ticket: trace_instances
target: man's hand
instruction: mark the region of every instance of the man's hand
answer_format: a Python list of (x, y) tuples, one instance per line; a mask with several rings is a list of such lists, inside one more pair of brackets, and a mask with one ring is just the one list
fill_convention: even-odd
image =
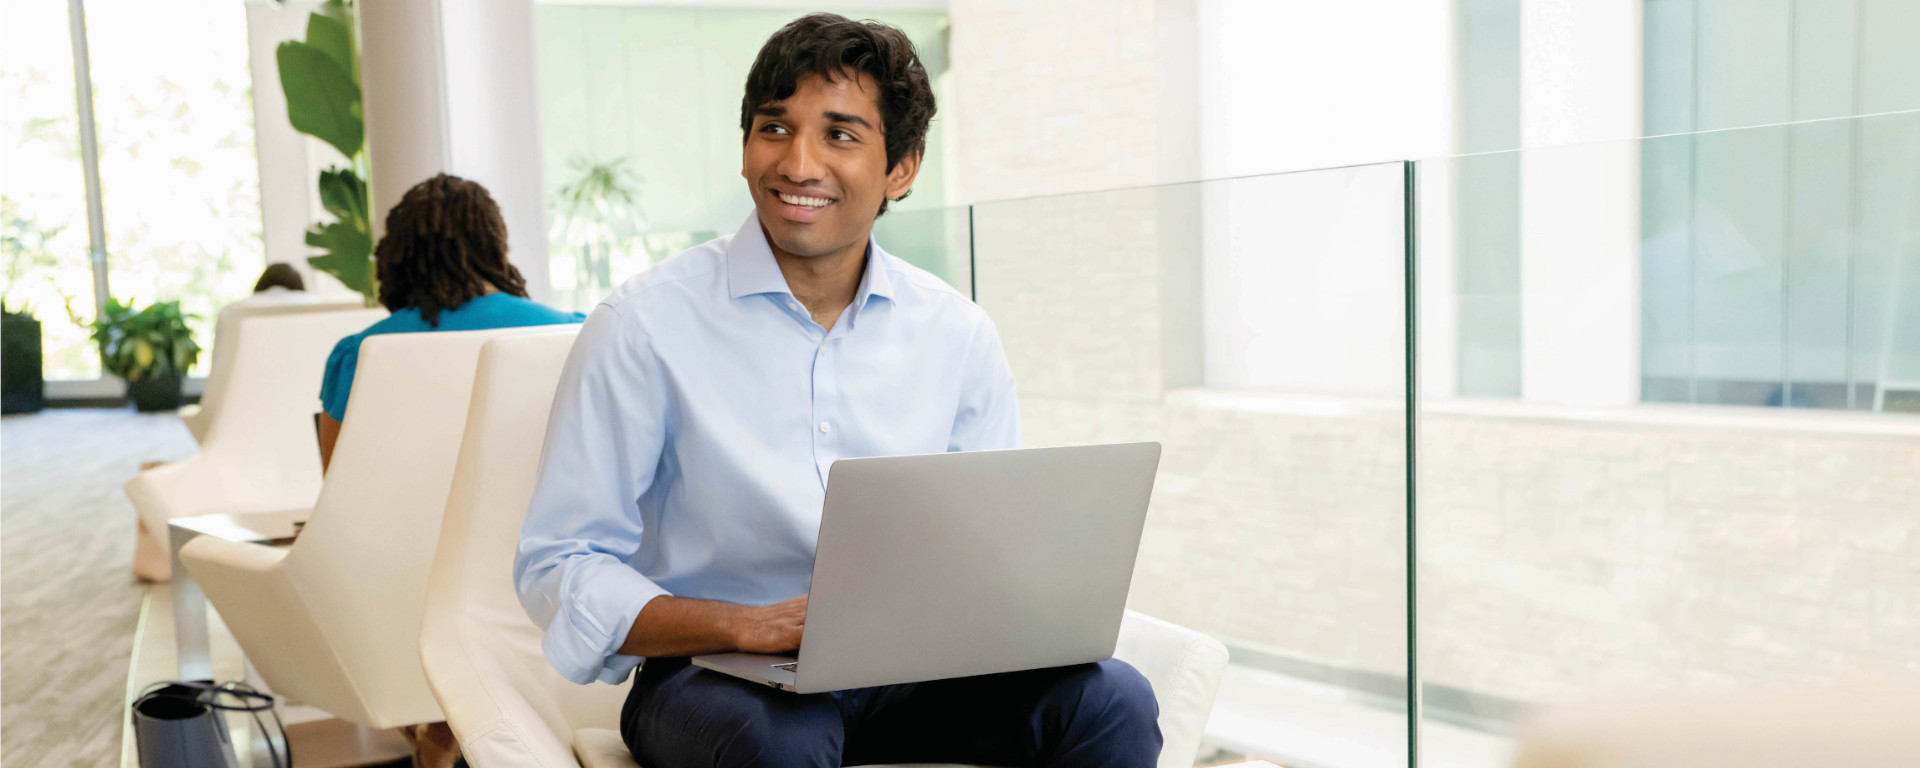
[(649, 657), (687, 656), (738, 651), (761, 653), (781, 653), (795, 651), (800, 644), (808, 601), (807, 595), (768, 606), (744, 606), (714, 601), (663, 596), (650, 600), (636, 619), (618, 653)]
[(785, 653), (797, 650), (801, 642), (808, 602), (807, 594), (778, 603), (762, 607), (742, 607), (730, 629), (733, 644), (739, 651), (753, 653)]

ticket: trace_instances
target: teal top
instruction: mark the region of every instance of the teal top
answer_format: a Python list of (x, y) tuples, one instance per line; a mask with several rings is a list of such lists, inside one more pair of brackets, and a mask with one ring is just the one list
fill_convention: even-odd
[(327, 362), (320, 397), (325, 412), (337, 421), (343, 422), (356, 369), (359, 346), (366, 337), (381, 334), (444, 331), (465, 331), (541, 325), (579, 323), (584, 320), (584, 314), (553, 309), (528, 299), (505, 293), (494, 293), (477, 297), (456, 308), (440, 311), (437, 326), (428, 323), (417, 308), (407, 308), (395, 312), (358, 333), (346, 337), (336, 344)]

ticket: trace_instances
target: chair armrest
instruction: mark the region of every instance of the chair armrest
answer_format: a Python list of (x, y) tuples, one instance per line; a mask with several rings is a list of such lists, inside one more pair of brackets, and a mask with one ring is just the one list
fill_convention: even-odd
[[(213, 536), (198, 536), (183, 546), (180, 552), (181, 561), (210, 594), (215, 589), (212, 584), (264, 578), (285, 558), (289, 550), (255, 543), (230, 541)], [(242, 588), (258, 587), (258, 583), (239, 583)]]
[(1133, 611), (1126, 611), (1114, 657), (1129, 663), (1149, 679), (1160, 708), (1159, 726), (1165, 743), (1158, 765), (1162, 768), (1185, 768), (1193, 764), (1228, 660), (1228, 652), (1223, 643), (1205, 634)]
[(342, 659), (328, 641), (328, 634), (309, 610), (294, 573), (288, 568), (290, 550), (200, 535), (180, 549), (180, 561), (199, 584), (213, 607), (218, 611), (269, 688), (290, 699), (326, 710), (337, 717), (362, 724), (375, 722), (344, 671)]
[(204, 477), (199, 467), (200, 457), (196, 456), (144, 470), (125, 483), (123, 488), (141, 520), (164, 541), (167, 520), (189, 514), (210, 502), (218, 493), (218, 478)]
[(177, 415), (197, 442), (203, 441), (209, 423), (206, 414), (201, 405), (196, 403), (183, 406), (178, 410)]
[(168, 521), (175, 518), (220, 512), (271, 511), (293, 508), (310, 508), (314, 500), (305, 498), (262, 496), (245, 477), (238, 477), (234, 469), (201, 453), (180, 461), (142, 471), (124, 485), (124, 491), (142, 521), (164, 541)]

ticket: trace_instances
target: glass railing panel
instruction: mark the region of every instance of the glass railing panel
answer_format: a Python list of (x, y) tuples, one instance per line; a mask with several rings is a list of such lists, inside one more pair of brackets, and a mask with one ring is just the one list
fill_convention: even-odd
[(965, 295), (971, 296), (973, 291), (971, 230), (969, 224), (969, 208), (965, 206), (891, 210), (877, 218), (873, 232), (874, 240), (887, 252), (936, 275)]
[[(1749, 691), (1779, 686), (1827, 686), (1907, 675), (1920, 666), (1920, 613), (1905, 596), (1920, 588), (1912, 543), (1920, 538), (1920, 385), (1912, 376), (1920, 357), (1920, 112), (1883, 115), (1418, 162), (1421, 375), (1416, 503), (1419, 673), (1424, 697), (1421, 751), (1426, 764), (1505, 766), (1511, 746), (1500, 742), (1535, 715), (1600, 700)], [(1488, 264), (1510, 272), (1497, 337), (1472, 316), (1486, 305)], [(1515, 383), (1507, 393), (1480, 386), (1476, 367), (1498, 364)], [(1505, 168), (1510, 189), (1486, 181)]]
[(1202, 758), (1209, 764), (1247, 756), (1287, 765), (1371, 766), (1407, 765), (1405, 545), (1405, 165), (1394, 164), (980, 204), (973, 209), (977, 299), (997, 325), (1020, 392), (1024, 444), (1031, 446), (1156, 439), (1164, 450), (1129, 599), (1132, 609), (1214, 635), (1228, 643), (1233, 661), (1214, 706)]

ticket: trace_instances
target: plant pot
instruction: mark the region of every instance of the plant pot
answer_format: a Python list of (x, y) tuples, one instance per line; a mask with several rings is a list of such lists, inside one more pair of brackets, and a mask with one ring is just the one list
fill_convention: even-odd
[(0, 323), (0, 413), (8, 414), (36, 412), (44, 408), (44, 383), (43, 379), (41, 325), (36, 319), (10, 317)]
[(181, 391), (182, 378), (178, 373), (153, 371), (139, 379), (128, 383), (128, 396), (140, 412), (150, 412), (176, 410), (182, 405)]

